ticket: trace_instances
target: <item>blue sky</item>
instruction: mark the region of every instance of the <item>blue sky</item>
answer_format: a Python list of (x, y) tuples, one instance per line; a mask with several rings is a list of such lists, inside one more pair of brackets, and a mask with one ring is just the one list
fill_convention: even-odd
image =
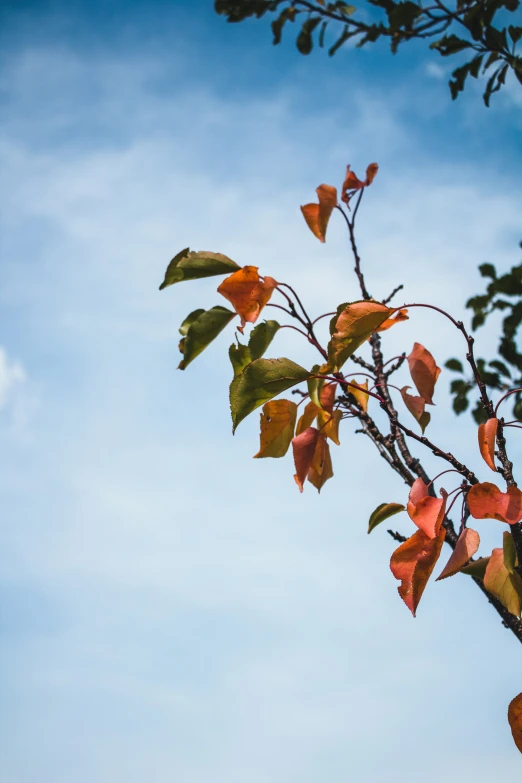
[[(316, 315), (357, 296), (341, 222), (333, 222), (324, 247), (308, 233), (299, 211), (322, 181), (340, 186), (347, 162), (359, 173), (374, 159), (382, 166), (359, 216), (359, 244), (373, 294), (382, 297), (404, 281), (409, 301), (431, 300), (456, 314), (481, 284), (475, 266), (488, 259), (502, 269), (519, 262), (522, 98), (511, 82), (486, 111), (474, 83), (455, 104), (448, 99), (446, 63), (420, 47), (391, 58), (385, 48), (301, 58), (290, 41), (273, 49), (266, 23), (229, 26), (213, 14), (210, 2), (3, 3), (0, 148), (2, 187), (0, 294), (0, 489), (2, 496), (2, 676), (1, 776), (4, 783), (240, 783), (288, 783), (400, 781), (516, 780), (520, 762), (504, 718), (509, 700), (521, 690), (519, 649), (479, 593), (463, 576), (428, 586), (415, 621), (399, 599), (388, 565), (393, 543), (383, 530), (366, 536), (367, 516), (380, 501), (403, 501), (406, 490), (348, 425), (333, 456), (336, 476), (318, 496), (310, 486), (301, 497), (293, 483), (291, 459), (251, 461), (258, 447), (258, 416), (248, 418), (232, 439), (227, 399), (229, 330), (184, 373), (178, 372), (178, 325), (191, 310), (220, 303), (213, 279), (157, 292), (168, 260), (184, 246), (213, 249), (295, 284)], [(420, 340), (442, 361), (461, 350), (452, 331), (433, 314), (416, 314), (385, 337), (389, 357)], [(430, 431), (489, 480), (476, 454), (474, 425), (451, 415), (443, 372)], [(277, 337), (276, 353), (310, 365), (315, 357), (289, 329)], [(501, 526), (479, 522), (485, 550), (500, 543)], [(479, 354), (494, 350), (495, 328), (478, 334)], [(406, 516), (393, 526), (410, 534)], [(443, 468), (427, 458), (432, 475)]]

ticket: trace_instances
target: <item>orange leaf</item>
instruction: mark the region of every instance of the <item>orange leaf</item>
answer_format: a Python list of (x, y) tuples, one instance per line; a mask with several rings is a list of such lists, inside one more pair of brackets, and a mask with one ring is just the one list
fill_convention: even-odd
[(394, 317), (388, 319), (379, 327), (374, 331), (381, 332), (386, 330), (398, 323), (409, 319), (408, 313), (408, 309), (401, 309), (397, 311)]
[(414, 616), (425, 587), (439, 557), (446, 532), (445, 528), (441, 526), (435, 538), (430, 538), (420, 529), (396, 549), (391, 558), (390, 567), (395, 578), (401, 580), (401, 586), (397, 589), (400, 595)]
[(479, 425), (478, 432), (478, 439), (480, 452), (485, 462), (493, 471), (497, 472), (497, 471), (494, 461), (496, 437), (498, 426), (498, 418), (491, 418), (486, 422)]
[(425, 411), (426, 400), (423, 397), (411, 395), (406, 391), (412, 387), (409, 386), (405, 386), (400, 390), (404, 402), (407, 408), (417, 421), (421, 427), (423, 434), (431, 418), (431, 414)]
[(376, 176), (378, 169), (378, 163), (372, 163), (367, 167), (366, 174), (366, 181), (359, 180), (348, 164), (345, 178), (342, 189), (342, 194), (341, 198), (344, 203), (348, 204), (351, 197), (359, 190), (371, 184)]
[(294, 478), (301, 492), (303, 491), (303, 486), (313, 461), (319, 435), (319, 431), (315, 428), (309, 426), (305, 431), (293, 438), (292, 443), (296, 472)]
[(519, 751), (522, 753), (522, 693), (521, 693), (513, 699), (509, 705), (508, 710), (508, 719), (514, 741)]
[(297, 412), (297, 406), (294, 402), (283, 399), (269, 400), (263, 407), (260, 422), (260, 451), (253, 457), (257, 458), (272, 457), (277, 458), (285, 455), (293, 438)]
[(328, 346), (328, 356), (331, 367), (340, 368), (344, 363), (375, 331), (392, 314), (393, 310), (380, 303), (369, 300), (364, 300), (351, 303), (339, 309), (338, 314), (333, 318), (330, 326), (332, 336)]
[(307, 478), (319, 492), (327, 480), (333, 477), (333, 471), (329, 446), (326, 437), (320, 432), (310, 469), (309, 469)]
[(427, 404), (434, 404), (432, 398), (435, 385), (441, 371), (437, 365), (432, 355), (425, 347), (418, 343), (415, 343), (411, 353), (407, 358), (411, 376), (421, 397), (423, 397)]
[(337, 383), (331, 383), (324, 385), (321, 390), (320, 397), (320, 401), (322, 406), (325, 411), (332, 412), (336, 397), (337, 387)]
[(462, 569), (478, 550), (480, 543), (480, 538), (478, 533), (474, 530), (470, 528), (464, 528), (458, 540), (454, 550), (447, 563), (437, 580), (437, 581), (454, 575)]
[(341, 419), (343, 414), (341, 410), (336, 410), (331, 413), (328, 411), (319, 411), (318, 416), (318, 423), (320, 432), (333, 441), (336, 445), (340, 445), (338, 432)]
[(348, 390), (355, 398), (365, 413), (368, 408), (369, 395), (364, 392), (368, 390), (368, 379), (365, 379), (364, 384), (360, 384), (350, 381), (348, 386)]
[(516, 486), (508, 487), (504, 494), (495, 484), (485, 482), (471, 486), (467, 496), (467, 502), (470, 513), (476, 519), (483, 519), (492, 518), (512, 525), (522, 520), (522, 493)]
[(418, 478), (414, 483), (411, 488), (407, 506), (407, 511), (414, 524), (422, 530), (428, 538), (433, 539), (436, 537), (442, 524), (444, 518), (446, 506), (447, 494), (444, 489), (439, 490), (442, 496), (441, 500), (428, 494), (428, 487), (422, 479)]
[(296, 430), (296, 435), (299, 435), (311, 426), (315, 420), (320, 409), (317, 405), (311, 401), (305, 406), (303, 413), (299, 419)]
[(506, 566), (504, 549), (500, 548), (494, 548), (487, 565), (483, 581), (484, 587), (496, 597), (504, 606), (508, 611), (518, 617), (520, 617), (522, 609), (522, 579), (514, 569), (511, 572)]
[(322, 184), (316, 190), (319, 200), (319, 204), (311, 203), (301, 207), (301, 210), (308, 226), (312, 232), (320, 241), (324, 243), (328, 223), (332, 213), (338, 202), (337, 195), (337, 189), (332, 186)]
[(377, 173), (379, 168), (377, 163), (372, 163), (367, 167), (366, 174), (366, 184), (367, 186), (371, 185)]
[(271, 277), (266, 277), (262, 280), (258, 274), (258, 267), (252, 266), (245, 266), (225, 279), (217, 289), (232, 305), (241, 318), (241, 326), (237, 328), (242, 332), (247, 322), (254, 323), (271, 297), (274, 289), (279, 284)]

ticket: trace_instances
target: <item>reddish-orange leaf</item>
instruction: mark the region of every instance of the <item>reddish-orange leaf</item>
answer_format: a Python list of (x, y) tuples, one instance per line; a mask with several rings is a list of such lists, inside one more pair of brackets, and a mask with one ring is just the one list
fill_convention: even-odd
[(431, 418), (431, 414), (425, 411), (426, 402), (423, 397), (410, 395), (407, 390), (411, 388), (410, 386), (405, 386), (400, 390), (404, 402), (407, 408), (417, 421), (421, 427), (423, 434)]
[(293, 438), (292, 443), (296, 472), (294, 478), (301, 492), (303, 491), (303, 485), (308, 475), (314, 456), (319, 435), (319, 431), (315, 428), (309, 426), (305, 431)]
[(442, 524), (444, 518), (447, 498), (447, 494), (444, 489), (440, 490), (442, 497), (441, 499), (430, 496), (428, 492), (428, 487), (422, 479), (418, 478), (412, 486), (409, 497), (407, 507), (407, 512), (414, 523), (431, 539), (436, 537)]
[(522, 520), (522, 493), (516, 486), (508, 487), (504, 494), (495, 484), (485, 482), (471, 486), (467, 496), (467, 502), (470, 513), (475, 519), (483, 519), (492, 518), (512, 525)]
[(232, 305), (241, 318), (241, 326), (237, 328), (242, 331), (247, 322), (252, 323), (256, 321), (264, 307), (271, 298), (274, 288), (278, 285), (277, 281), (270, 277), (259, 278), (257, 266), (245, 266), (225, 279), (217, 289)]
[(421, 397), (423, 397), (427, 404), (434, 404), (432, 399), (435, 385), (441, 371), (437, 365), (432, 355), (425, 347), (418, 343), (415, 343), (411, 353), (407, 358), (411, 376)]
[(368, 389), (368, 379), (365, 379), (364, 384), (360, 384), (353, 381), (350, 381), (348, 388), (348, 390), (355, 398), (365, 413), (368, 408), (369, 395), (365, 393)]
[(370, 185), (373, 181), (378, 171), (378, 163), (372, 163), (367, 168), (365, 181), (359, 180), (348, 164), (342, 191), (342, 201), (347, 204), (354, 193), (363, 188)]
[(293, 438), (297, 412), (297, 405), (292, 401), (281, 399), (269, 400), (263, 407), (260, 422), (260, 449), (255, 458), (273, 457), (278, 458), (285, 455)]
[(464, 528), (458, 540), (455, 548), (447, 563), (437, 580), (441, 580), (454, 575), (461, 570), (478, 550), (480, 543), (480, 538), (478, 533), (474, 530), (470, 528)]
[(391, 558), (390, 567), (395, 578), (401, 580), (401, 586), (397, 589), (400, 595), (414, 616), (425, 587), (439, 557), (446, 533), (445, 528), (441, 526), (436, 538), (430, 538), (420, 529), (396, 549)]
[(318, 416), (318, 425), (321, 433), (332, 440), (336, 445), (340, 445), (339, 436), (339, 427), (342, 416), (342, 411), (339, 409), (330, 413), (329, 411), (319, 411)]
[(512, 700), (508, 708), (508, 719), (514, 741), (519, 751), (522, 753), (522, 693), (521, 693)]
[(296, 435), (299, 435), (311, 426), (315, 420), (320, 409), (317, 405), (311, 401), (305, 406), (303, 413), (299, 419), (296, 430)]
[(515, 570), (514, 567), (511, 572), (506, 566), (505, 557), (505, 550), (502, 548), (494, 548), (487, 565), (483, 580), (485, 588), (495, 596), (503, 605), (508, 611), (518, 617), (520, 617), (522, 609), (522, 579)]
[(316, 190), (319, 200), (318, 204), (312, 203), (302, 206), (301, 210), (308, 226), (312, 232), (320, 241), (324, 243), (328, 223), (332, 213), (338, 202), (337, 195), (337, 189), (333, 186), (322, 184)]
[(409, 319), (408, 313), (408, 309), (401, 309), (396, 312), (395, 316), (388, 319), (379, 327), (374, 331), (381, 332), (386, 330), (398, 323)]
[(327, 480), (333, 477), (333, 471), (329, 446), (326, 437), (320, 432), (318, 439), (311, 466), (308, 472), (308, 479), (319, 492)]
[(478, 439), (480, 452), (485, 462), (493, 471), (497, 472), (494, 460), (496, 439), (498, 424), (498, 418), (491, 418), (486, 422), (479, 425), (478, 432)]
[(336, 397), (337, 389), (337, 383), (328, 383), (322, 387), (320, 395), (320, 401), (322, 406), (325, 411), (332, 412), (334, 405)]
[(379, 168), (377, 163), (372, 163), (368, 165), (366, 172), (366, 184), (367, 186), (371, 185), (377, 173)]

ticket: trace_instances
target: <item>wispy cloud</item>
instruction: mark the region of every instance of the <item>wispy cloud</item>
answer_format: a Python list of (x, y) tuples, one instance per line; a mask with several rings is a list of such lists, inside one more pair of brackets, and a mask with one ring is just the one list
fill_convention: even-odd
[[(395, 95), (353, 87), (349, 106), (321, 97), (321, 85), (312, 83), (321, 111), (311, 106), (302, 81), (284, 83), (270, 97), (222, 95), (209, 83), (176, 80), (176, 57), (168, 95), (163, 61), (104, 55), (95, 61), (64, 49), (15, 53), (5, 73), (10, 112), (0, 137), (3, 177), (9, 196), (3, 209), (5, 259), (1, 300), (10, 321), (10, 357), (0, 351), (0, 384), (6, 403), (26, 384), (23, 366), (38, 387), (39, 414), (28, 454), (3, 449), (0, 485), (7, 499), (3, 580), (10, 590), (5, 639), (10, 676), (8, 699), (15, 717), (5, 731), (9, 752), (7, 771), (13, 781), (69, 781), (73, 763), (76, 783), (91, 781), (275, 781), (315, 783), (327, 770), (329, 780), (386, 778), (414, 783), (432, 739), (409, 750), (415, 765), (405, 769), (397, 749), (404, 745), (404, 725), (415, 725), (419, 736), (442, 736), (447, 746), (444, 761), (422, 771), (427, 783), (461, 763), (450, 739), (454, 733), (480, 750), (470, 768), (476, 781), (490, 780), (492, 761), (507, 780), (517, 760), (506, 734), (493, 734), (511, 694), (515, 655), (505, 636), (493, 641), (494, 619), (469, 585), (440, 584), (425, 593), (423, 614), (414, 623), (398, 600), (388, 565), (391, 545), (384, 533), (368, 543), (364, 521), (379, 501), (401, 499), (405, 487), (379, 470), (368, 444), (348, 429), (334, 455), (335, 480), (319, 497), (309, 490), (300, 498), (293, 483), (291, 460), (255, 462), (258, 419), (253, 415), (231, 439), (227, 405), (227, 348), (233, 333), (224, 335), (184, 373), (177, 372), (177, 326), (191, 309), (218, 303), (215, 280), (156, 291), (167, 262), (184, 245), (218, 250), (293, 283), (319, 313), (356, 296), (342, 224), (332, 223), (325, 247), (308, 233), (298, 210), (322, 180), (340, 186), (346, 162), (359, 171), (376, 158), (382, 167), (360, 210), (360, 245), (372, 290), (380, 296), (405, 281), (407, 301), (428, 299), (458, 313), (471, 285), (480, 286), (474, 265), (488, 259), (503, 267), (515, 262), (519, 218), (517, 173), (458, 154), (446, 163), (424, 151), (418, 128), (405, 120)], [(429, 315), (413, 314), (409, 322), (391, 331), (386, 341), (394, 352), (421, 338), (441, 361), (457, 350), (451, 332)], [(463, 422), (464, 444), (441, 392), (436, 411), (438, 433), (476, 465), (473, 425)], [(309, 364), (315, 357), (287, 331), (274, 349)], [(448, 652), (466, 663), (467, 677), (449, 676)], [(32, 758), (12, 738), (18, 732), (31, 741)], [(481, 721), (461, 724), (461, 703)], [(492, 673), (490, 659), (502, 656), (502, 669)], [(494, 348), (494, 336), (485, 339), (485, 351)]]

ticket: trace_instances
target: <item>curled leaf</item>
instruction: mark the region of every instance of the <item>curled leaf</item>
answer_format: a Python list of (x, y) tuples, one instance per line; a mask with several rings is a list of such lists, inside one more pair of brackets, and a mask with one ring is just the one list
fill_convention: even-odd
[(447, 563), (437, 580), (441, 580), (454, 575), (463, 568), (478, 550), (480, 543), (480, 538), (478, 533), (474, 530), (470, 528), (464, 528), (458, 540), (454, 550)]
[(320, 241), (324, 243), (328, 223), (332, 213), (338, 202), (336, 188), (329, 185), (322, 184), (316, 190), (319, 202), (318, 204), (312, 203), (301, 206), (301, 210), (307, 224), (311, 231)]
[(328, 345), (328, 356), (330, 365), (338, 371), (347, 359), (353, 354), (390, 315), (394, 311), (380, 303), (367, 300), (352, 303), (338, 309), (337, 315), (331, 321), (331, 339)]
[(241, 373), (234, 378), (230, 387), (230, 404), (234, 431), (243, 419), (258, 407), (287, 389), (301, 382), (306, 381), (309, 375), (308, 371), (290, 360), (283, 358), (278, 359), (257, 359), (246, 366)]
[(399, 594), (414, 616), (420, 600), (430, 576), (440, 555), (446, 532), (445, 528), (441, 526), (435, 538), (430, 538), (420, 529), (396, 549), (391, 558), (390, 567), (395, 578), (401, 580), (401, 584), (398, 588)]
[(242, 331), (247, 322), (254, 323), (271, 297), (274, 289), (279, 284), (272, 277), (259, 278), (257, 266), (246, 266), (232, 274), (221, 283), (217, 290), (231, 303), (241, 319), (240, 331)]
[(316, 428), (310, 427), (292, 439), (292, 443), (296, 473), (294, 478), (299, 487), (301, 493), (303, 491), (303, 486), (313, 461), (317, 444), (319, 437), (319, 432)]
[(371, 185), (378, 171), (378, 163), (372, 163), (367, 167), (366, 174), (366, 179), (363, 181), (359, 180), (348, 164), (345, 178), (342, 189), (342, 193), (341, 200), (348, 205), (350, 200), (356, 192), (367, 186)]
[(411, 352), (407, 359), (412, 379), (421, 397), (423, 397), (427, 404), (434, 404), (432, 399), (435, 385), (441, 371), (437, 365), (431, 353), (423, 346), (419, 343), (415, 343)]
[(196, 252), (186, 248), (176, 255), (170, 262), (166, 271), (164, 280), (160, 286), (160, 290), (181, 281), (202, 278), (230, 273), (240, 269), (239, 265), (224, 255), (207, 251)]
[(419, 396), (410, 395), (407, 390), (411, 388), (410, 386), (404, 386), (400, 391), (403, 400), (408, 410), (418, 422), (421, 428), (423, 434), (431, 419), (431, 414), (425, 410), (426, 401), (423, 397)]
[(439, 490), (442, 496), (440, 499), (429, 495), (428, 487), (422, 479), (418, 478), (414, 483), (411, 488), (407, 506), (407, 510), (408, 514), (412, 520), (428, 537), (432, 539), (436, 537), (444, 519), (447, 498), (447, 494), (444, 489)]
[(319, 435), (311, 465), (307, 475), (308, 481), (320, 492), (326, 481), (333, 477), (333, 471), (329, 446), (326, 437), (320, 432)]
[(485, 462), (493, 471), (498, 472), (494, 462), (496, 438), (498, 426), (498, 418), (489, 418), (486, 422), (479, 425), (478, 432), (478, 439), (480, 452)]
[(382, 332), (389, 329), (396, 324), (409, 319), (408, 313), (408, 309), (401, 309), (396, 312), (394, 316), (384, 321), (382, 325), (375, 330), (377, 332)]
[(278, 458), (284, 456), (287, 452), (294, 434), (297, 412), (297, 404), (285, 399), (278, 399), (267, 402), (263, 407), (260, 419), (260, 449), (255, 458), (273, 457)]
[(521, 693), (513, 699), (509, 705), (508, 710), (508, 720), (514, 741), (519, 751), (522, 753), (522, 693)]
[(488, 482), (472, 485), (467, 496), (467, 503), (471, 516), (477, 519), (483, 519), (492, 518), (512, 525), (522, 520), (522, 492), (515, 486), (508, 487), (504, 494), (496, 485)]
[(382, 503), (371, 514), (368, 527), (368, 534), (383, 521), (400, 512), (406, 510), (403, 505), (395, 503)]

